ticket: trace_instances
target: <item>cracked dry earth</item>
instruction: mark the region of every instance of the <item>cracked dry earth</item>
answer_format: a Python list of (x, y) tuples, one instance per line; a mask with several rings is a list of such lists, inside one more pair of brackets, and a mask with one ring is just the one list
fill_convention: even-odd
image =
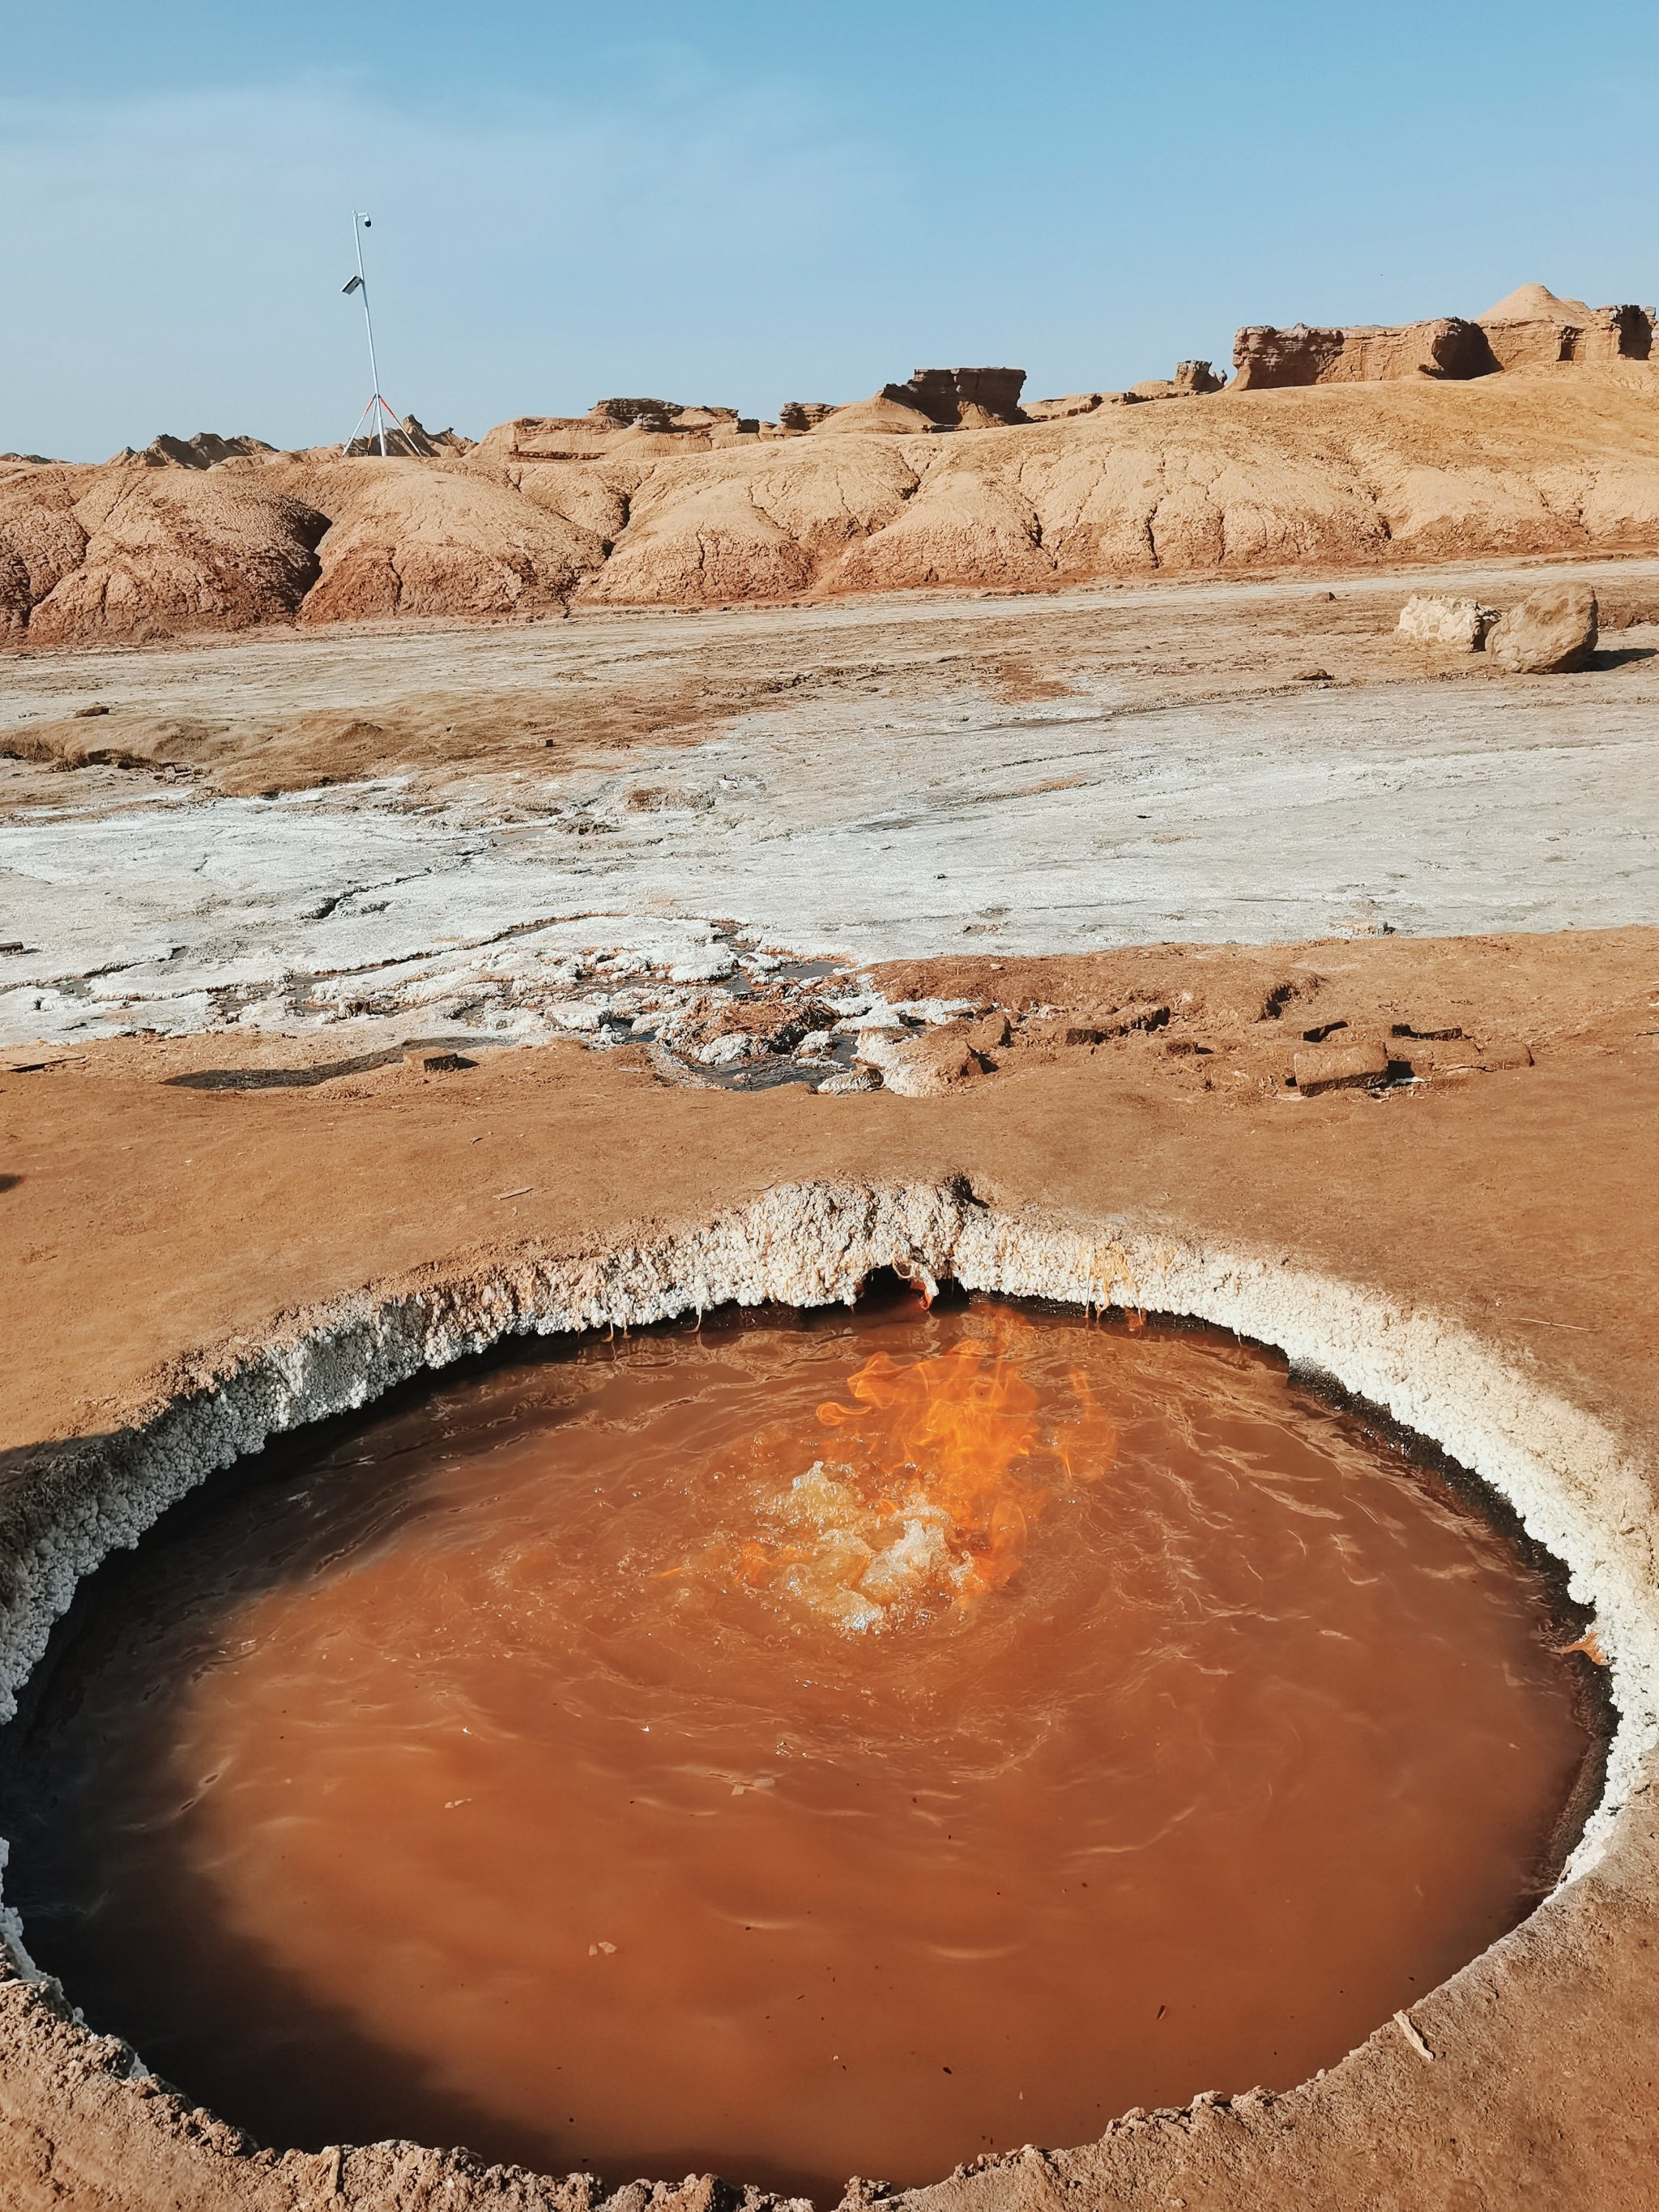
[[(1657, 562), (1589, 567), (1613, 618), (1582, 675), (1529, 680), (1401, 647), (1390, 633), (1410, 578), (1092, 591), (1031, 601), (962, 598), (688, 617), (590, 616), (541, 629), (357, 635), (13, 659), (0, 673), (0, 1195), (9, 1257), (0, 1293), (0, 1631), (68, 1596), (59, 1569), (138, 1533), (153, 1507), (124, 1504), (168, 1437), (178, 1483), (327, 1401), (383, 1386), (411, 1328), (416, 1365), (514, 1329), (626, 1322), (720, 1297), (835, 1297), (877, 1265), (1203, 1314), (1282, 1347), (1445, 1443), (1508, 1494), (1571, 1564), (1613, 1661), (1616, 1787), (1569, 1882), (1510, 1936), (1310, 2082), (1279, 2094), (1218, 2082), (1181, 2111), (1126, 2115), (1091, 2146), (1030, 2148), (894, 2198), (909, 2212), (1048, 2212), (1052, 2206), (1640, 2209), (1654, 2203), (1659, 1836), (1655, 1828), (1652, 1258), (1659, 1245), (1659, 908), (1655, 883)], [(759, 2212), (740, 2175), (647, 2185), (623, 2174), (547, 2178), (412, 2143), (263, 2150), (11, 1962), (0, 1967), (0, 2206), (146, 2212), (161, 2205)], [(1538, 564), (1446, 576), (1500, 605)], [(180, 1437), (220, 1407), (240, 1441), (179, 1459)]]

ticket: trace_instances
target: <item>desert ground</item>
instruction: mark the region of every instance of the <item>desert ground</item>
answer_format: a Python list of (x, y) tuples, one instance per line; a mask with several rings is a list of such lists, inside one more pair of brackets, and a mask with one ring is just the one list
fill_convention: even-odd
[[(18, 463), (0, 482), (11, 628), (0, 665), (0, 1206), (5, 1209), (0, 1607), (14, 1690), (80, 1574), (205, 1473), (275, 1432), (518, 1329), (627, 1324), (722, 1301), (842, 1297), (874, 1269), (1221, 1319), (1436, 1440), (1510, 1498), (1592, 1613), (1620, 1718), (1607, 1791), (1567, 1880), (1519, 1929), (1318, 2077), (1282, 2094), (1216, 2083), (1183, 2110), (1125, 2115), (1097, 2142), (979, 2161), (902, 2200), (916, 2212), (1098, 2205), (1635, 2208), (1652, 2203), (1659, 1877), (1653, 1255), (1659, 1246), (1659, 368), (1611, 368), (1211, 395), (941, 437), (829, 432), (742, 450), (617, 449), (562, 462), (489, 447), (428, 462), (284, 456), (204, 470)], [(33, 2206), (714, 2208), (766, 2203), (742, 2178), (534, 2177), (439, 2144), (264, 2150), (77, 2015), (0, 1911), (0, 2198)], [(1504, 611), (1558, 584), (1595, 590), (1601, 635), (1580, 666), (1540, 674), (1398, 631), (1406, 598), (1428, 592)]]
[(687, 615), (592, 615), (531, 629), (363, 631), (142, 650), (37, 653), (0, 664), (0, 1041), (64, 1045), (134, 1031), (543, 1041), (574, 1027), (615, 1039), (707, 997), (785, 967), (972, 954), (1070, 955), (1167, 940), (1262, 943), (1392, 931), (1415, 936), (1641, 923), (1655, 915), (1659, 779), (1649, 733), (1659, 691), (1659, 624), (1608, 626), (1591, 667), (1537, 678), (1397, 640), (1394, 625), (1407, 587), (1510, 599), (1567, 572), (1599, 587), (1610, 615), (1659, 611), (1659, 562), (1418, 570), (1399, 578), (1093, 588), (1026, 600), (981, 595)]

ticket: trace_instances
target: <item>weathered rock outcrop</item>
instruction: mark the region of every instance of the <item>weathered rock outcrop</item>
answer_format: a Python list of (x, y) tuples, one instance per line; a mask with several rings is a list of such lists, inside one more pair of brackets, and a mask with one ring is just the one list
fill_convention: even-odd
[(635, 448), (646, 439), (665, 441), (655, 450), (698, 449), (732, 441), (741, 433), (736, 409), (687, 405), (651, 398), (602, 398), (582, 417), (520, 416), (489, 430), (476, 448), (482, 457), (496, 463), (520, 459), (549, 460), (586, 459), (615, 451), (624, 438)]
[(447, 454), (459, 454), (471, 450), (475, 442), (451, 428), (430, 434), (412, 414), (404, 418), (400, 425), (384, 431), (385, 450), (381, 452), (380, 434), (355, 438), (344, 450), (349, 457), (436, 459)]
[(509, 483), (481, 471), (446, 470), (407, 459), (337, 464), (321, 489), (329, 503), (330, 524), (320, 543), (318, 574), (298, 616), (307, 625), (408, 615), (516, 617), (560, 613), (580, 580), (600, 567), (604, 557), (601, 532), (551, 508), (544, 480), (540, 500), (528, 497)]
[(1597, 363), (1622, 359), (1647, 360), (1652, 350), (1655, 309), (1628, 304), (1592, 309), (1581, 301), (1559, 299), (1541, 284), (1528, 283), (1486, 311), (1479, 319), (1498, 365), (1504, 370), (1552, 366), (1565, 362)]
[(816, 434), (925, 436), (947, 427), (935, 422), (915, 406), (888, 396), (889, 392), (903, 387), (889, 387), (868, 398), (833, 409), (816, 425)]
[(1142, 401), (1205, 396), (1224, 389), (1224, 380), (1216, 375), (1209, 361), (1189, 360), (1178, 362), (1174, 377), (1167, 380), (1146, 380), (1133, 385), (1123, 397), (1131, 400)]
[(1029, 422), (1052, 422), (1093, 413), (1103, 406), (1127, 404), (1128, 394), (1120, 392), (1091, 392), (1025, 403), (1023, 410)]
[(933, 368), (916, 370), (905, 383), (890, 383), (869, 398), (832, 409), (810, 409), (795, 402), (780, 414), (780, 428), (788, 433), (805, 427), (820, 433), (914, 435), (942, 431), (1000, 428), (1028, 421), (1018, 403), (1025, 372), (1009, 368)]
[(276, 450), (266, 442), (247, 434), (228, 437), (204, 430), (185, 440), (165, 433), (158, 434), (146, 448), (137, 451), (129, 448), (112, 457), (112, 465), (123, 465), (155, 468), (186, 468), (203, 471), (225, 460), (270, 455)]
[(1224, 388), (1224, 380), (1217, 374), (1209, 361), (1192, 359), (1177, 362), (1173, 382), (1176, 396), (1201, 396), (1218, 392)]
[(597, 425), (607, 425), (620, 430), (638, 428), (659, 433), (684, 432), (735, 427), (738, 417), (735, 408), (693, 406), (652, 398), (611, 398), (596, 401), (589, 417)]
[(1234, 344), (1235, 391), (1424, 376), (1451, 380), (1468, 380), (1505, 370), (1650, 358), (1656, 310), (1631, 305), (1592, 309), (1580, 301), (1559, 299), (1540, 283), (1523, 284), (1474, 322), (1454, 316), (1403, 326), (1249, 327), (1238, 331)]
[(890, 440), (829, 441), (822, 431), (810, 440), (761, 444), (742, 453), (691, 456), (678, 466), (655, 468), (631, 495), (628, 527), (603, 567), (582, 590), (583, 599), (605, 605), (697, 605), (794, 597), (816, 588), (846, 553), (900, 517), (917, 487), (919, 475), (908, 449)]
[[(79, 560), (62, 573), (28, 616), (27, 639), (31, 645), (69, 644), (90, 637), (138, 640), (196, 630), (234, 630), (294, 617), (319, 577), (318, 544), (329, 526), (328, 517), (256, 468), (136, 471), (125, 463), (114, 469), (85, 472), (79, 495), (67, 511), (57, 507), (59, 530), (68, 520), (84, 535)], [(9, 537), (19, 518), (11, 517), (3, 532)]]
[(1367, 382), (1419, 376), (1462, 380), (1489, 374), (1498, 366), (1480, 325), (1454, 316), (1403, 326), (1289, 327), (1253, 326), (1238, 331), (1232, 350), (1236, 374), (1231, 389), (1241, 391), (1346, 382)]
[(56, 465), (21, 470), (0, 482), (0, 640), (22, 641), (33, 612), (85, 558), (88, 531), (76, 514), (76, 502), (96, 472)]
[(905, 384), (888, 384), (878, 396), (894, 404), (912, 408), (931, 422), (945, 428), (976, 428), (1024, 421), (1018, 401), (1026, 373), (1021, 369), (1001, 368), (917, 369)]

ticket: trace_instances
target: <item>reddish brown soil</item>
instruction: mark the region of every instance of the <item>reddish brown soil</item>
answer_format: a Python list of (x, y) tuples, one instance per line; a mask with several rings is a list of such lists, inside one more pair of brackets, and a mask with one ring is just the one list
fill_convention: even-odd
[[(0, 1419), (9, 1446), (123, 1425), (176, 1389), (193, 1354), (319, 1300), (433, 1269), (465, 1274), (514, 1249), (599, 1249), (647, 1224), (702, 1217), (781, 1180), (965, 1174), (988, 1198), (1158, 1222), (1315, 1267), (1465, 1324), (1650, 1454), (1659, 1412), (1651, 1341), (1651, 1255), (1659, 1246), (1657, 933), (1342, 947), (1344, 983), (1360, 1007), (1468, 1005), (1531, 1048), (1407, 1090), (1282, 1103), (1282, 1079), (1212, 1084), (1169, 1073), (1154, 1034), (1076, 1049), (936, 1098), (664, 1091), (630, 1050), (597, 1058), (575, 1047), (504, 1054), (459, 1079), (403, 1067), (302, 1091), (208, 1092), (167, 1088), (164, 1075), (223, 1060), (223, 1044), (117, 1044), (0, 1079), (7, 1245)], [(1285, 2095), (1128, 2120), (1087, 2150), (1028, 2159), (923, 2193), (930, 2212), (1079, 2203), (1411, 2209), (1570, 2203), (1593, 2212), (1651, 2205), (1658, 2044), (1659, 1839), (1644, 1795), (1622, 1820), (1615, 1849), (1492, 1954), (1413, 2011), (1431, 2060), (1387, 2024), (1336, 2069)], [(258, 2206), (591, 2203), (589, 2184), (550, 2187), (406, 2148), (280, 2159), (251, 2156), (207, 2116), (108, 2071), (115, 2063), (29, 1987), (0, 1990), (0, 2201), (25, 2207)], [(1029, 988), (1046, 1003), (1116, 1001), (1146, 975), (1144, 955), (1031, 971)], [(1261, 957), (1212, 954), (1205, 993), (1234, 1006), (1240, 1036), (1260, 1037)], [(1286, 970), (1333, 966), (1324, 946), (1273, 956)], [(955, 988), (963, 970), (939, 965), (931, 988)], [(681, 2201), (706, 2209), (720, 2199), (700, 2184)]]

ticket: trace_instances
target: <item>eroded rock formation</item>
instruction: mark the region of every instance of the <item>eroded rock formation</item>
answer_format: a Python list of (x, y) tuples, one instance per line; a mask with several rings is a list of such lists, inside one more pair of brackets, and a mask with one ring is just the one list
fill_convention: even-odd
[(1024, 404), (1024, 411), (1029, 422), (1053, 422), (1094, 413), (1103, 406), (1125, 404), (1128, 396), (1125, 392), (1113, 391), (1077, 393)]
[(1188, 360), (1178, 362), (1173, 378), (1166, 380), (1145, 380), (1134, 385), (1121, 397), (1129, 400), (1142, 401), (1205, 396), (1224, 389), (1224, 380), (1216, 374), (1208, 361)]
[(1656, 310), (1631, 304), (1592, 309), (1582, 302), (1559, 299), (1540, 283), (1522, 284), (1475, 321), (1451, 316), (1402, 326), (1249, 326), (1237, 331), (1234, 346), (1235, 391), (1328, 383), (1365, 382), (1422, 376), (1449, 380), (1468, 380), (1504, 370), (1650, 358)]
[(1528, 283), (1507, 295), (1479, 319), (1497, 366), (1504, 370), (1557, 365), (1566, 362), (1593, 363), (1623, 359), (1646, 360), (1652, 349), (1655, 308), (1628, 304), (1591, 309), (1581, 301), (1559, 299), (1540, 283)]
[(912, 409), (935, 425), (945, 428), (975, 428), (1019, 422), (1024, 419), (1018, 403), (1026, 372), (1011, 368), (917, 368), (905, 383), (884, 386), (878, 398)]
[(1419, 376), (1462, 380), (1487, 374), (1498, 365), (1479, 325), (1454, 316), (1403, 326), (1289, 327), (1253, 326), (1239, 330), (1234, 343), (1235, 390), (1243, 391), (1344, 382), (1367, 382)]
[(235, 454), (209, 466), (0, 463), (0, 637), (12, 645), (62, 645), (349, 618), (534, 618), (584, 604), (683, 607), (951, 586), (1031, 590), (1107, 578), (1481, 557), (1652, 550), (1659, 539), (1659, 362), (1620, 360), (1563, 371), (1460, 380), (1419, 377), (1288, 392), (1271, 406), (1232, 390), (1194, 404), (1121, 404), (1104, 393), (1052, 404), (1050, 418), (957, 433), (884, 395), (825, 415), (810, 435), (747, 436), (729, 411), (691, 410), (717, 423), (677, 429), (528, 417), (501, 426), (474, 448), (415, 458), (345, 459), (337, 448)]
[(227, 459), (251, 458), (271, 454), (276, 449), (266, 442), (249, 435), (226, 437), (204, 430), (185, 440), (166, 433), (159, 434), (143, 450), (127, 448), (112, 458), (111, 465), (125, 465), (153, 468), (185, 468), (203, 471)]
[(623, 440), (644, 451), (693, 450), (730, 441), (756, 426), (742, 422), (735, 409), (720, 406), (695, 406), (650, 398), (613, 398), (599, 399), (584, 417), (521, 416), (494, 427), (479, 443), (477, 452), (493, 461), (520, 459), (584, 459), (614, 451)]
[[(417, 418), (411, 415), (404, 418), (399, 427), (385, 430), (385, 457), (433, 459), (447, 454), (459, 454), (471, 451), (475, 442), (452, 428), (435, 433), (428, 432)], [(382, 457), (380, 435), (356, 437), (344, 450), (349, 458)]]

